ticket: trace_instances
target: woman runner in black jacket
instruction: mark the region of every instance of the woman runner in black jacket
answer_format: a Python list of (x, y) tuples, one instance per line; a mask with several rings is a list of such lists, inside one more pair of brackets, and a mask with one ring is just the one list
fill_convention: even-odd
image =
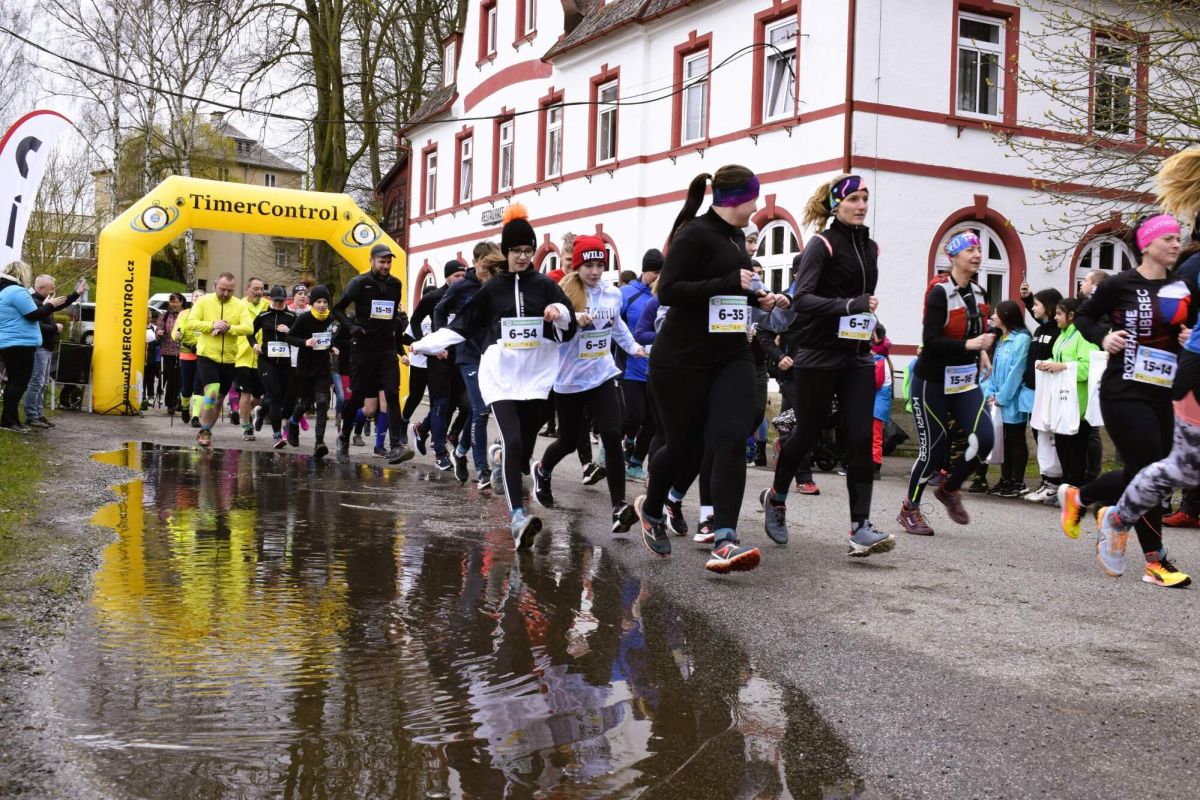
[[(844, 416), (848, 439), (846, 479), (850, 507), (849, 556), (863, 557), (892, 550), (896, 538), (875, 529), (869, 519), (873, 487), (872, 435), (875, 381), (870, 339), (875, 323), (878, 248), (864, 224), (870, 193), (861, 176), (843, 174), (819, 186), (806, 205), (804, 222), (825, 230), (812, 238), (804, 250), (790, 293), (792, 309), (800, 316), (790, 354), (795, 384), (797, 427), (784, 444), (777, 460), (773, 487), (760, 494), (768, 537), (782, 545), (788, 540), (785, 504), (790, 482), (820, 434), (821, 423), (828, 415), (835, 395)], [(824, 224), (832, 217), (834, 222), (826, 229)]]
[[(759, 186), (757, 177), (743, 166), (723, 166), (712, 176), (703, 173), (691, 181), (684, 207), (675, 221), (657, 291), (661, 305), (670, 308), (651, 350), (649, 379), (666, 442), (652, 457), (647, 494), (635, 500), (645, 546), (659, 557), (671, 552), (663, 503), (683, 501), (675, 482), (701, 462), (706, 447), (711, 450), (714, 548), (705, 567), (716, 573), (752, 570), (760, 561), (759, 549), (740, 545), (736, 530), (745, 483), (745, 441), (754, 429), (756, 371), (747, 336), (751, 303), (769, 312), (782, 297), (750, 289), (753, 276), (742, 230), (756, 209)], [(713, 185), (713, 205), (704, 215), (696, 217), (710, 179)]]

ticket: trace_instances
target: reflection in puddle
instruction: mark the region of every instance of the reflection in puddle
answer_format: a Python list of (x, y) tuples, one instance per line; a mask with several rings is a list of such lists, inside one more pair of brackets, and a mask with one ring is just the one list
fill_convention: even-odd
[(105, 550), (91, 605), (68, 633), (53, 680), (58, 714), (96, 774), (128, 796), (205, 798), (259, 796), (351, 798), (509, 797), (852, 798), (862, 787), (847, 765), (848, 751), (802, 696), (757, 676), (746, 658), (710, 632), (698, 618), (656, 598), (640, 580), (623, 573), (611, 556), (572, 531), (541, 537), (533, 553), (513, 554), (502, 505), (459, 488), (387, 470), (316, 465), (305, 457), (233, 450), (215, 452), (132, 444), (102, 460), (144, 469), (144, 478), (117, 488), (121, 500), (98, 511), (94, 522), (114, 528), (119, 538)]

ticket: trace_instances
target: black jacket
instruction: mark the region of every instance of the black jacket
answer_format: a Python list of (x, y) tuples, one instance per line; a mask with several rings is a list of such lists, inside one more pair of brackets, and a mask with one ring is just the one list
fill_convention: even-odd
[[(255, 317), (251, 334), (247, 336), (252, 347), (259, 343), (257, 336), (261, 331), (262, 337), (262, 354), (260, 360), (268, 357), (268, 343), (274, 341), (288, 342), (288, 335), (277, 331), (276, 326), (281, 325), (288, 327), (290, 333), (296, 322), (297, 316), (294, 312), (286, 308), (280, 311), (269, 308)], [(288, 363), (290, 367), (290, 357)]]
[[(449, 287), (436, 306), (433, 317), (433, 330), (444, 327), (452, 321), (472, 297), (479, 291), (483, 284), (479, 279), (474, 268), (470, 268), (466, 272), (464, 279)], [(478, 365), (483, 349), (481, 336), (466, 340), (455, 348), (455, 362), (460, 365)]]
[(661, 306), (670, 308), (651, 349), (651, 367), (660, 364), (668, 367), (708, 369), (720, 366), (735, 358), (752, 358), (747, 335), (736, 333), (714, 333), (709, 331), (709, 303), (711, 298), (724, 295), (745, 297), (751, 308), (757, 303), (757, 294), (741, 288), (740, 270), (751, 268), (742, 230), (726, 222), (711, 207), (706, 213), (686, 223), (677, 231), (670, 244), (656, 290)]
[[(382, 281), (369, 271), (353, 277), (346, 286), (344, 292), (332, 308), (333, 316), (339, 323), (350, 328), (354, 347), (364, 352), (382, 353), (398, 351), (398, 345), (408, 324), (407, 316), (402, 309), (402, 285), (398, 279), (390, 275)], [(372, 304), (376, 301), (391, 303), (392, 314), (391, 318), (372, 318)], [(344, 311), (353, 302), (355, 310), (353, 322), (346, 316)]]
[(331, 340), (336, 337), (337, 330), (329, 331), (336, 321), (331, 313), (325, 320), (317, 320), (310, 310), (298, 316), (287, 337), (288, 342), (299, 349), (296, 370), (301, 375), (314, 375), (331, 372), (331, 349), (317, 350), (307, 346), (307, 340), (316, 333), (331, 332)]
[(791, 309), (797, 316), (791, 354), (797, 368), (834, 369), (851, 365), (871, 365), (872, 357), (869, 341), (838, 339), (840, 317), (868, 312), (870, 296), (875, 293), (878, 277), (878, 247), (869, 236), (869, 229), (864, 226), (851, 226), (835, 219), (827, 229), (810, 240), (802, 253), (796, 277), (790, 289)]
[[(553, 280), (538, 272), (528, 271), (520, 273), (519, 286), (517, 273), (505, 271), (488, 280), (447, 327), (468, 339), (480, 334), (484, 350), (500, 339), (502, 318), (541, 316), (549, 305), (559, 302), (572, 312), (573, 306), (561, 289)], [(573, 312), (569, 314), (569, 327), (565, 333), (558, 332), (553, 323), (544, 322), (544, 337), (551, 341), (569, 341), (575, 334), (577, 327)]]
[(60, 310), (64, 310), (77, 301), (80, 295), (73, 292), (67, 296), (67, 301), (63, 306), (56, 308), (45, 305), (47, 298), (34, 291), (31, 296), (39, 307), (37, 314), (42, 315), (38, 320), (42, 336), (41, 348), (52, 352), (57, 349), (60, 336), (57, 324), (53, 318), (53, 314)]

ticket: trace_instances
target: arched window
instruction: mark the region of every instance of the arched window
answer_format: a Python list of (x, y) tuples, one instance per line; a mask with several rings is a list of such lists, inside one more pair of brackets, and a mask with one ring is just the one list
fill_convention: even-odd
[(614, 287), (619, 284), (620, 270), (619, 255), (612, 244), (606, 242), (605, 246), (608, 256), (609, 269), (602, 276), (602, 280), (609, 285)]
[(791, 272), (792, 262), (801, 249), (797, 237), (790, 224), (786, 220), (778, 219), (772, 221), (763, 228), (760, 233), (756, 258), (764, 267), (764, 281), (771, 292), (782, 292), (790, 286), (792, 278)]
[(950, 259), (945, 253), (945, 246), (952, 237), (963, 230), (970, 230), (976, 233), (980, 240), (983, 259), (976, 281), (984, 290), (992, 307), (1002, 300), (1008, 298), (1011, 261), (1002, 240), (989, 226), (976, 222), (971, 222), (960, 225), (954, 225), (943, 236), (937, 247), (937, 252), (934, 265), (936, 273), (940, 274), (950, 270)]
[(560, 260), (559, 253), (550, 250), (544, 257), (541, 264), (541, 271), (544, 275), (559, 268)]
[(436, 273), (431, 270), (425, 274), (421, 286), (422, 296), (425, 291), (431, 290), (437, 288)]
[(1080, 282), (1090, 271), (1099, 270), (1111, 275), (1134, 268), (1137, 262), (1128, 246), (1116, 236), (1103, 236), (1092, 239), (1085, 247), (1080, 257), (1075, 274)]

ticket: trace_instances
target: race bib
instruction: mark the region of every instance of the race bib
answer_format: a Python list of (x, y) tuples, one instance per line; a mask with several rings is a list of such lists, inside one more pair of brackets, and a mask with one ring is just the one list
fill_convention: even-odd
[(870, 339), (876, 324), (876, 318), (871, 314), (859, 314), (840, 317), (838, 333), (838, 338), (859, 341), (866, 341)]
[(504, 348), (510, 350), (536, 349), (542, 345), (543, 317), (511, 317), (501, 319), (501, 341)]
[(579, 352), (579, 358), (585, 360), (593, 360), (602, 358), (610, 351), (610, 329), (585, 331), (579, 334), (581, 341)]
[(375, 300), (371, 301), (370, 319), (391, 320), (394, 316), (395, 302), (384, 300)]
[(332, 338), (332, 334), (327, 331), (323, 332), (314, 333), (312, 338), (315, 340), (314, 350), (327, 350), (331, 346)]
[(267, 353), (269, 357), (290, 357), (291, 353), (291, 349), (287, 342), (281, 341), (267, 341)]
[(1143, 346), (1139, 346), (1136, 353), (1133, 380), (1140, 382), (1170, 388), (1173, 384), (1178, 365), (1177, 355), (1170, 352)]
[(948, 395), (961, 393), (969, 391), (975, 387), (978, 368), (976, 364), (949, 366), (945, 367), (944, 388), (944, 394)]
[(745, 333), (748, 327), (749, 315), (749, 310), (746, 297), (735, 295), (733, 296), (715, 296), (709, 299), (709, 318), (708, 331), (712, 333)]

